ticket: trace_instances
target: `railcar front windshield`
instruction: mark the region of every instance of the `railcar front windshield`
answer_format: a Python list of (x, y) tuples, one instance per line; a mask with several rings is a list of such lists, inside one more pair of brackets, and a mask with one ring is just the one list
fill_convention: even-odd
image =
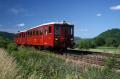
[(73, 35), (73, 26), (71, 25), (66, 25), (62, 27), (62, 31), (63, 31), (65, 36), (66, 36), (69, 35), (67, 36)]
[(54, 29), (55, 36), (60, 36), (61, 32), (63, 32), (61, 33), (65, 36), (73, 36), (73, 32), (74, 26), (72, 25), (68, 25), (64, 24), (66, 25), (56, 25)]

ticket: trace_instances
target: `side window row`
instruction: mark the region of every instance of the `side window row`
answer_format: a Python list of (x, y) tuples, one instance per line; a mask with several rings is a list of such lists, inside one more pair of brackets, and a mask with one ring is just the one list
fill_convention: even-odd
[[(34, 35), (42, 35), (43, 33), (42, 29), (38, 30), (37, 28), (37, 30), (27, 31), (29, 32), (17, 34), (16, 37), (28, 37)], [(47, 31), (47, 29), (44, 29), (44, 34), (47, 34), (47, 32), (50, 33), (52, 33), (52, 28), (50, 26)]]

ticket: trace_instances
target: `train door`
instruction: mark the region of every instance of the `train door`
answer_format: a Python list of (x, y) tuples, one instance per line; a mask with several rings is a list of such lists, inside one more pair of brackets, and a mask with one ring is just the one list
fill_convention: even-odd
[(43, 30), (43, 36), (44, 46), (48, 46), (48, 27), (46, 25)]
[(44, 35), (43, 33), (44, 41), (44, 45), (47, 46), (51, 46), (52, 48), (53, 44), (53, 39), (54, 41), (53, 37), (54, 39), (53, 30), (53, 26), (51, 25), (47, 25), (49, 26), (45, 26), (44, 29)]
[(52, 25), (49, 25), (48, 28), (48, 44), (49, 46), (53, 46), (53, 29)]
[(40, 27), (39, 30), (39, 37), (40, 45), (43, 45), (44, 38), (43, 37), (43, 27)]

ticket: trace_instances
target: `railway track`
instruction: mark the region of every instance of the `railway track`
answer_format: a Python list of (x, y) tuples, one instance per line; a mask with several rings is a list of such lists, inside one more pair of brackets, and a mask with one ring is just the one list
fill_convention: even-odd
[[(67, 59), (71, 59), (77, 61), (84, 62), (90, 64), (102, 66), (106, 65), (105, 64), (107, 59), (113, 56), (113, 54), (109, 53), (95, 52), (87, 51), (73, 50), (69, 49), (68, 51), (62, 53), (64, 54), (62, 56)], [(120, 54), (115, 54), (116, 60), (115, 64), (115, 68), (114, 69), (120, 70)]]

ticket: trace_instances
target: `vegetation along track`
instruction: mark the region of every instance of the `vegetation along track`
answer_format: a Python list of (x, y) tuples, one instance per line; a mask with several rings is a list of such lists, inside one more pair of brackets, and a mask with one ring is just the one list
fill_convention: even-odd
[[(95, 52), (87, 51), (73, 50), (69, 49), (68, 51), (64, 52), (63, 51), (63, 56), (68, 59), (72, 59), (72, 60), (84, 62), (90, 64), (104, 66), (105, 61), (109, 58), (113, 56), (113, 54), (109, 53)], [(115, 54), (116, 60), (115, 65), (115, 69), (120, 70), (120, 54)]]

